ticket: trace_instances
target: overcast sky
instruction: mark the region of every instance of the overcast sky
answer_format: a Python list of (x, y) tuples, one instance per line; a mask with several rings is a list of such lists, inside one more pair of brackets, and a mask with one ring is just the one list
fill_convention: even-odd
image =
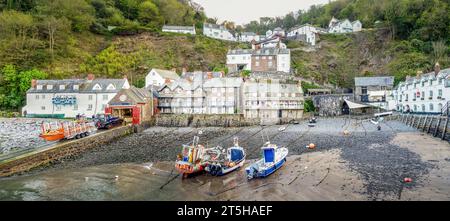
[(237, 24), (245, 24), (253, 20), (259, 20), (260, 17), (270, 17), (283, 16), (290, 12), (299, 10), (300, 9), (307, 9), (312, 5), (328, 3), (330, 0), (192, 0), (201, 4), (205, 9), (207, 16), (212, 18), (216, 17), (221, 21), (227, 20), (229, 21), (233, 21)]

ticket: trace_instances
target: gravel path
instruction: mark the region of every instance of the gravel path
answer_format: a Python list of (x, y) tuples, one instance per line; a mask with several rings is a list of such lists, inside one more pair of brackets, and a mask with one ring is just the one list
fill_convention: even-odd
[[(280, 126), (258, 126), (242, 128), (174, 128), (152, 127), (139, 134), (134, 134), (111, 143), (76, 156), (68, 158), (46, 168), (36, 169), (30, 173), (38, 173), (44, 170), (55, 170), (121, 163), (139, 163), (169, 161), (173, 161), (181, 148), (181, 144), (190, 143), (192, 139), (201, 129), (200, 142), (208, 146), (220, 145), (226, 147), (232, 145), (233, 137), (239, 137), (240, 145), (246, 148), (248, 158), (253, 159), (260, 157), (260, 147), (265, 141), (261, 137), (269, 138), (272, 143), (288, 147), (291, 155), (297, 155), (307, 152), (318, 152), (335, 149), (339, 149), (341, 153), (341, 159), (349, 164), (350, 169), (358, 174), (365, 184), (365, 194), (372, 200), (383, 199), (388, 195), (400, 198), (404, 188), (412, 188), (417, 185), (421, 185), (419, 181), (411, 183), (405, 187), (403, 181), (403, 177), (410, 177), (415, 181), (432, 169), (433, 165), (428, 162), (421, 161), (421, 156), (405, 148), (390, 143), (397, 133), (408, 132), (415, 132), (416, 130), (400, 122), (395, 121), (383, 122), (381, 131), (377, 130), (376, 126), (366, 121), (364, 122), (342, 118), (333, 119), (319, 119), (316, 127), (308, 127), (305, 121), (297, 125), (288, 125), (284, 131), (279, 131)], [(316, 149), (310, 150), (304, 147), (310, 143), (316, 144)], [(344, 135), (344, 130), (348, 130), (349, 135)]]

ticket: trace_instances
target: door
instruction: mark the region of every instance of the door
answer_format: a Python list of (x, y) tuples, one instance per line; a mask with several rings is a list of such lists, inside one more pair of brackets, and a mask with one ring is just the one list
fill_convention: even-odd
[(132, 121), (133, 125), (137, 125), (140, 124), (140, 108), (136, 106), (132, 108), (132, 117), (133, 117)]

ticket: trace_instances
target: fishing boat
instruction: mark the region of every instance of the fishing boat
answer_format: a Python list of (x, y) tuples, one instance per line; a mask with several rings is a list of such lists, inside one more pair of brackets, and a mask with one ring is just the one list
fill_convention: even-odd
[(214, 176), (221, 176), (227, 174), (236, 170), (244, 165), (246, 156), (245, 150), (239, 145), (237, 136), (234, 140), (234, 145), (226, 150), (226, 155), (224, 149), (220, 146), (206, 150), (203, 159), (205, 163), (205, 170), (210, 174)]
[(77, 139), (85, 137), (90, 135), (95, 129), (95, 127), (92, 122), (54, 122), (48, 123), (50, 122), (44, 122), (41, 126), (41, 132), (40, 137), (47, 141), (57, 141), (65, 139), (73, 139), (73, 138)]
[(313, 118), (309, 120), (308, 125), (310, 127), (315, 127), (317, 122), (316, 118), (313, 117)]
[(279, 147), (275, 144), (271, 144), (269, 140), (262, 148), (263, 154), (263, 158), (257, 161), (246, 168), (247, 177), (248, 179), (259, 178), (263, 178), (268, 176), (277, 170), (285, 164), (286, 158), (288, 154), (288, 149), (284, 147)]
[(182, 153), (178, 155), (178, 158), (175, 164), (175, 168), (181, 173), (183, 174), (183, 177), (187, 177), (188, 175), (198, 173), (203, 171), (204, 170), (204, 166), (202, 163), (202, 158), (205, 150), (204, 146), (199, 144), (199, 137), (195, 136), (191, 145), (183, 145), (182, 149)]

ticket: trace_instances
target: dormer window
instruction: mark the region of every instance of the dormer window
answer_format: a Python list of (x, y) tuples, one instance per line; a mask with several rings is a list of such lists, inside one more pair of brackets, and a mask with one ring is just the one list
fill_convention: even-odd
[(37, 85), (37, 90), (42, 90), (43, 86), (41, 85)]
[(47, 90), (52, 90), (53, 89), (53, 85), (47, 85)]
[(65, 85), (60, 85), (59, 88), (59, 90), (65, 90)]
[(79, 90), (79, 85), (73, 85), (73, 90)]
[(115, 90), (116, 88), (113, 84), (109, 84), (107, 88), (107, 90)]
[(93, 90), (101, 90), (102, 89), (100, 85), (98, 84), (96, 84), (93, 88)]

